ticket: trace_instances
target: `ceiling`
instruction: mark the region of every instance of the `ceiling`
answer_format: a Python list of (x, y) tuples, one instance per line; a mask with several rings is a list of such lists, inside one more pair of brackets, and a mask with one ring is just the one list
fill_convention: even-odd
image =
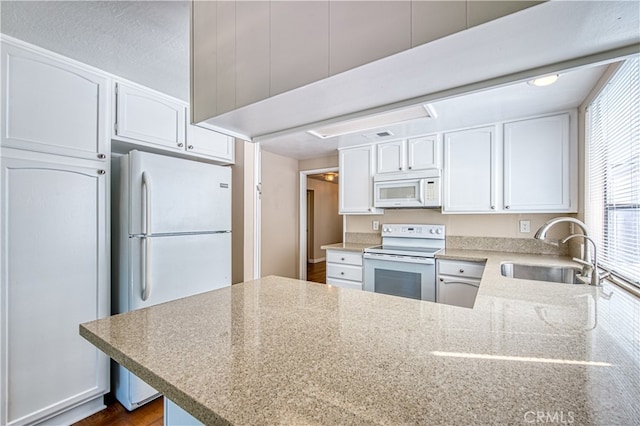
[[(302, 159), (333, 155), (337, 148), (397, 139), (487, 124), (571, 109), (579, 106), (605, 71), (607, 65), (585, 67), (563, 74), (554, 85), (543, 87), (537, 87), (521, 82), (432, 102), (430, 104), (437, 114), (437, 118), (423, 118), (365, 130), (345, 135), (325, 139), (321, 139), (305, 131), (277, 136), (260, 141), (262, 148), (273, 153), (293, 158)], [(388, 130), (393, 135), (372, 139), (370, 134)]]
[[(186, 101), (189, 97), (189, 1), (0, 1), (0, 32), (77, 60)], [(398, 68), (392, 56), (380, 61), (378, 65), (393, 67), (387, 72), (370, 75), (374, 68), (362, 67), (344, 75), (349, 85), (365, 90), (355, 101), (356, 106), (349, 106), (352, 99), (339, 97), (348, 93), (342, 82), (319, 83), (316, 89), (323, 93), (338, 94), (338, 101), (328, 104), (324, 96), (310, 97), (309, 87), (304, 91), (296, 90), (279, 96), (295, 108), (291, 109), (248, 107), (229, 117), (220, 116), (225, 129), (234, 129), (233, 118), (247, 126), (268, 126), (255, 131), (264, 149), (288, 157), (303, 159), (335, 154), (335, 148), (369, 142), (360, 133), (321, 140), (296, 127), (316, 120), (299, 120), (295, 111), (306, 108), (331, 117), (338, 117), (351, 111), (366, 110), (380, 101), (381, 93), (372, 93), (368, 86), (384, 87), (391, 101), (410, 98), (415, 88), (391, 84), (390, 78), (404, 78), (393, 73)], [(603, 72), (603, 66), (585, 68), (564, 74), (555, 85), (545, 88), (535, 88), (522, 83), (503, 86), (460, 96), (429, 100), (439, 115), (436, 120), (415, 120), (383, 128), (392, 132), (393, 136), (375, 140), (388, 140), (562, 110), (577, 107)], [(413, 66), (401, 68), (408, 72), (412, 69), (433, 69), (438, 64), (444, 67), (449, 56), (439, 50), (457, 53), (448, 60), (464, 62), (473, 46), (462, 45), (463, 33), (420, 47), (427, 52), (439, 51), (436, 63), (424, 55), (417, 58), (410, 55), (420, 55), (419, 48), (403, 53)], [(634, 19), (622, 26), (619, 35), (609, 27), (619, 20), (615, 14), (606, 18), (586, 16), (575, 25), (591, 27), (584, 22), (598, 18), (607, 24), (600, 24), (601, 35), (593, 44), (601, 48), (616, 48), (622, 40), (627, 40), (628, 27), (635, 27), (630, 36), (638, 38)], [(589, 53), (586, 46), (577, 42), (581, 37), (568, 37), (565, 44), (575, 43), (575, 50), (584, 54)], [(520, 19), (516, 14), (506, 19), (494, 21), (494, 25), (517, 25)], [(564, 2), (552, 2), (544, 7), (529, 8), (530, 13), (547, 8), (562, 8)], [(510, 58), (509, 64), (535, 57), (531, 54)], [(432, 75), (452, 74), (451, 65)], [(437, 84), (439, 80), (422, 78), (422, 85)], [(274, 123), (293, 130), (279, 134)], [(484, 35), (477, 27), (465, 37)], [(325, 90), (328, 84), (338, 84), (341, 90)], [(478, 72), (487, 71), (474, 68), (473, 79), (481, 79)], [(417, 66), (415, 60), (428, 62), (429, 67)], [(629, 3), (618, 2), (624, 10)], [(556, 53), (555, 60), (561, 60), (562, 54)], [(551, 51), (560, 52), (558, 44)]]
[(183, 100), (189, 101), (189, 49), (190, 1), (2, 1), (0, 3), (0, 32), (63, 55)]

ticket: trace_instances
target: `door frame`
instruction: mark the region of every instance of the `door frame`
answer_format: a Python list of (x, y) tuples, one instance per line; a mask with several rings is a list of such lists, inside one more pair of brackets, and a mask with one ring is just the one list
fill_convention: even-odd
[(339, 172), (338, 166), (326, 168), (300, 171), (299, 196), (299, 273), (298, 275), (300, 280), (307, 280), (307, 240), (306, 236), (307, 218), (306, 194), (307, 188), (307, 179), (308, 175), (325, 173), (330, 172)]

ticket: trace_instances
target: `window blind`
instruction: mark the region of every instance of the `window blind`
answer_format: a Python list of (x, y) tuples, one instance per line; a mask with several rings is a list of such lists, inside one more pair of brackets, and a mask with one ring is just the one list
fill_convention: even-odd
[(617, 70), (600, 92), (589, 105), (587, 111), (587, 196), (585, 200), (585, 219), (596, 243), (599, 265), (633, 284), (640, 286), (640, 62), (637, 56), (625, 61)]

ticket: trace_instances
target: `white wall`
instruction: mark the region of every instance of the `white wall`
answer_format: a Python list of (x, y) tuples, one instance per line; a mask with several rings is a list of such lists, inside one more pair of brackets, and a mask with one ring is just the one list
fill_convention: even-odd
[(298, 276), (298, 208), (298, 185), (299, 173), (297, 160), (263, 151), (261, 155), (262, 208), (261, 233), (261, 276), (276, 275), (294, 278)]

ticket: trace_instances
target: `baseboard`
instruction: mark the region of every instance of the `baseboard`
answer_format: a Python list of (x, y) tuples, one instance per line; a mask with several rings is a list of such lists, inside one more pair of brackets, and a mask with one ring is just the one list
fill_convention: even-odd
[(307, 262), (313, 264), (322, 262), (326, 261), (326, 257), (321, 257), (323, 258), (312, 259), (308, 259)]

